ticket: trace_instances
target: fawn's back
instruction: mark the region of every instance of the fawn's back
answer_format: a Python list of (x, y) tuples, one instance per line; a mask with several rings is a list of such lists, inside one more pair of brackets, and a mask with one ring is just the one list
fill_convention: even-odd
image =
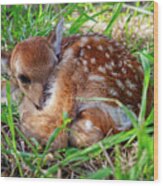
[[(137, 114), (138, 114), (140, 107), (141, 96), (143, 83), (143, 70), (141, 64), (122, 46), (118, 43), (103, 36), (94, 35), (90, 36), (84, 36), (73, 39), (75, 40), (68, 49), (64, 50), (63, 58), (60, 65), (68, 74), (69, 71), (71, 72), (65, 81), (67, 81), (71, 78), (76, 85), (76, 89), (75, 96), (88, 98), (93, 97), (97, 97), (114, 98), (118, 100), (133, 110)], [(68, 70), (65, 70), (66, 67)]]

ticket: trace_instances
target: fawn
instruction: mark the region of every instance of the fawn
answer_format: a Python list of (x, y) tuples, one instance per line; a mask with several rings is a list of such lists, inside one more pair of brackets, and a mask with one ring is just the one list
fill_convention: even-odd
[[(69, 132), (63, 130), (58, 136), (53, 145), (54, 149), (62, 148), (67, 146), (69, 141), (71, 145), (78, 147), (85, 147), (97, 142), (106, 136), (109, 132), (116, 133), (121, 131), (130, 129), (132, 123), (123, 110), (113, 101), (84, 101), (75, 99), (79, 97), (85, 98), (100, 97), (115, 99), (123, 103), (137, 115), (138, 115), (140, 108), (142, 90), (144, 74), (141, 64), (120, 44), (102, 35), (95, 34), (62, 38), (63, 30), (63, 20), (61, 20), (57, 26), (56, 31), (52, 31), (48, 37), (32, 37), (17, 44), (10, 55), (5, 59), (8, 63), (12, 78), (24, 94), (24, 99), (21, 105), (21, 128), (25, 135), (36, 138), (44, 145), (56, 127), (59, 127), (62, 123), (62, 113), (67, 112), (72, 119)], [(148, 93), (147, 109), (149, 112), (152, 102), (150, 98), (152, 94), (150, 87)]]

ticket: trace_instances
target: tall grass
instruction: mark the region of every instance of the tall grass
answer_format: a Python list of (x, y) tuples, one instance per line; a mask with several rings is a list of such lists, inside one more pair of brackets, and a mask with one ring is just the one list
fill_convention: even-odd
[[(62, 178), (113, 179), (153, 180), (154, 170), (154, 166), (153, 157), (154, 153), (153, 142), (153, 131), (154, 111), (153, 107), (150, 113), (146, 118), (146, 108), (147, 92), (149, 84), (153, 85), (153, 77), (150, 75), (153, 69), (153, 41), (142, 41), (140, 37), (140, 42), (135, 43), (130, 47), (130, 51), (139, 59), (143, 66), (145, 77), (144, 75), (142, 98), (140, 113), (138, 118), (122, 103), (117, 102), (124, 110), (133, 123), (133, 127), (130, 131), (122, 132), (118, 134), (106, 137), (101, 141), (89, 147), (82, 149), (78, 149), (73, 147), (69, 147), (53, 152), (50, 150), (51, 144), (55, 139), (61, 130), (65, 129), (70, 120), (66, 114), (63, 114), (64, 122), (61, 128), (57, 128), (50, 137), (45, 147), (40, 146), (36, 139), (27, 139), (19, 129), (19, 117), (16, 104), (12, 101), (10, 87), (10, 82), (7, 83), (7, 104), (1, 104), (2, 111), (1, 115), (2, 125), (2, 142), (1, 146), (2, 154), (2, 176), (38, 177)], [(61, 17), (65, 17), (65, 25), (66, 29), (64, 35), (72, 35), (78, 33), (87, 33), (93, 31), (99, 22), (105, 23), (105, 27), (99, 30), (108, 37), (114, 37), (113, 28), (120, 18), (127, 17), (124, 28), (126, 36), (125, 35), (126, 42), (132, 42), (131, 38), (132, 32), (129, 28), (130, 18), (142, 16), (145, 19), (151, 19), (151, 15), (153, 11), (153, 2), (139, 3), (130, 4), (122, 3), (112, 3), (96, 4), (88, 3), (84, 4), (38, 5), (26, 5), (2, 6), (2, 48), (6, 50), (11, 50), (16, 43), (30, 36), (45, 36), (53, 29), (55, 24)], [(110, 101), (105, 98), (91, 98), (97, 100)], [(141, 42), (145, 42), (144, 46), (140, 47)], [(85, 24), (91, 22), (91, 27)], [(149, 20), (149, 27), (151, 23)]]

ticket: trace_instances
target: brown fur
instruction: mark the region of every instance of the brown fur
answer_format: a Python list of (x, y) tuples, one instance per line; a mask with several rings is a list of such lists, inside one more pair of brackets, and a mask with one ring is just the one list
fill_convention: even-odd
[[(124, 115), (117, 104), (113, 102), (97, 101), (85, 102), (75, 99), (79, 97), (89, 98), (94, 97), (104, 97), (118, 100), (127, 106), (137, 115), (140, 111), (141, 93), (142, 95), (143, 72), (141, 64), (120, 45), (114, 41), (110, 40), (105, 37), (96, 35), (79, 37), (75, 36), (63, 39), (62, 44), (62, 53), (59, 64), (56, 58), (51, 42), (54, 42), (55, 34), (51, 34), (48, 39), (39, 37), (28, 39), (17, 45), (13, 51), (11, 56), (10, 65), (13, 76), (17, 79), (20, 89), (24, 92), (26, 96), (22, 104), (21, 110), (22, 114), (22, 129), (27, 136), (34, 136), (43, 143), (45, 143), (55, 128), (61, 126), (62, 122), (62, 113), (66, 111), (73, 120), (70, 127), (71, 131), (69, 137), (66, 129), (59, 135), (53, 145), (54, 149), (64, 147), (66, 147), (69, 139), (72, 145), (79, 147), (89, 146), (103, 138), (111, 130), (116, 133), (122, 130), (127, 130), (131, 127), (124, 123), (130, 120), (124, 120)], [(43, 87), (52, 80), (55, 87), (50, 98), (50, 101), (43, 106), (40, 105), (43, 94)], [(25, 87), (18, 79), (18, 69), (23, 74), (27, 76), (31, 79), (31, 84)], [(147, 109), (150, 110), (151, 104), (151, 100), (148, 101)], [(35, 104), (43, 108), (40, 110), (36, 109)], [(17, 59), (19, 62), (20, 67), (17, 67)]]

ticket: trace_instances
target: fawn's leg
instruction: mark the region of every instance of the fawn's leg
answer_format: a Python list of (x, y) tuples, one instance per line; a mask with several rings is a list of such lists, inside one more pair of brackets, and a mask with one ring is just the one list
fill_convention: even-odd
[(70, 137), (69, 135), (70, 144), (77, 147), (84, 147), (89, 146), (97, 142), (103, 138), (110, 132), (112, 133), (116, 133), (125, 130), (129, 129), (131, 125), (131, 123), (129, 119), (125, 113), (119, 107), (105, 106), (107, 107), (101, 109), (97, 107), (93, 108), (88, 108), (80, 112), (76, 119), (72, 124), (70, 131)]
[[(46, 113), (42, 113), (42, 112), (37, 110), (31, 101), (26, 98), (25, 98), (22, 103), (20, 107), (21, 128), (21, 129), (26, 136), (29, 137), (34, 137), (42, 144), (46, 144), (47, 141), (50, 136), (53, 132), (57, 126), (56, 126), (56, 120), (54, 120), (54, 118), (50, 116)], [(55, 149), (63, 148), (67, 146), (68, 138), (67, 132), (63, 131), (62, 131), (55, 140), (53, 144), (52, 143), (52, 148)], [(63, 122), (61, 121), (57, 121), (58, 122)]]

